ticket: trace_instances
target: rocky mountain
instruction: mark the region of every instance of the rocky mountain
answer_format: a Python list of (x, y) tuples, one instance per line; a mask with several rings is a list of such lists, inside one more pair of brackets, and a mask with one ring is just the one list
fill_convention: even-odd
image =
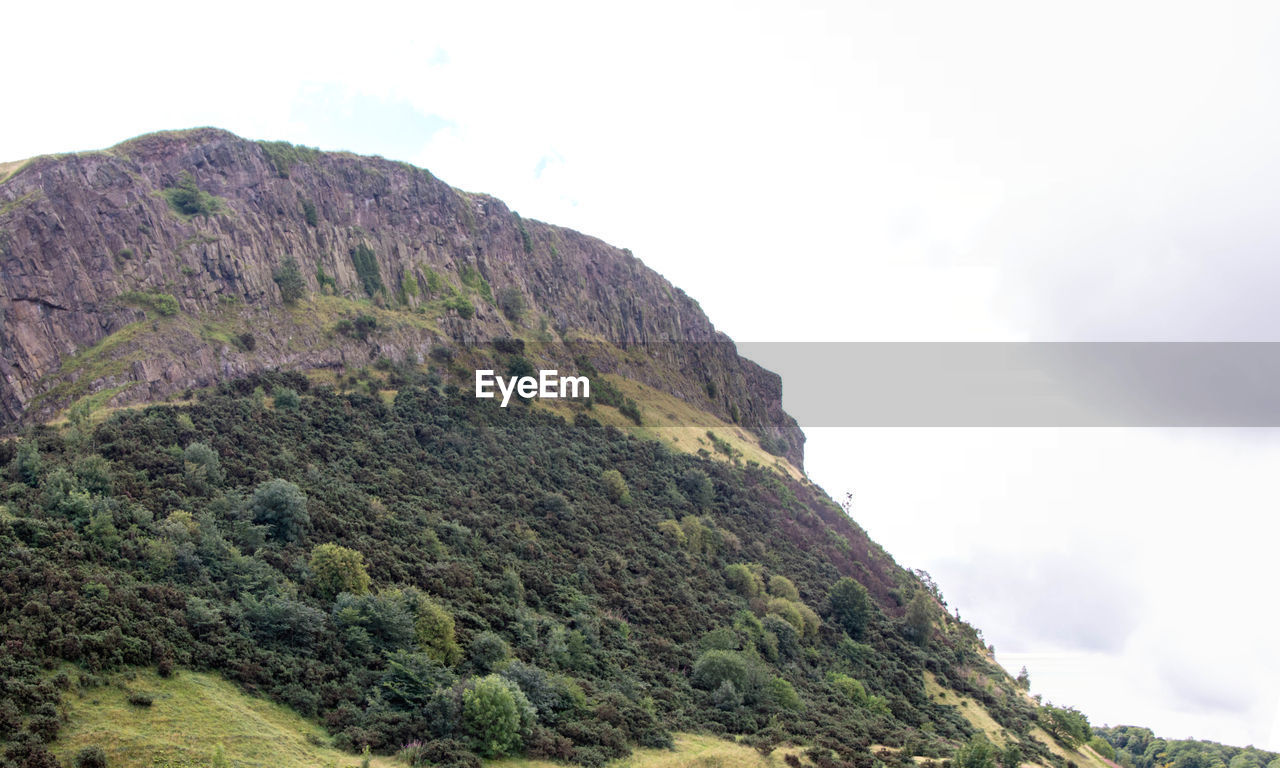
[[(617, 371), (755, 432), (771, 451), (801, 464), (803, 436), (782, 409), (780, 378), (737, 355), (731, 341), (715, 329), (695, 301), (626, 251), (570, 230), (522, 218), (493, 197), (456, 190), (423, 170), (403, 163), (275, 143), (249, 141), (217, 129), (199, 129), (142, 136), (104, 151), (45, 157), (0, 166), (0, 209), (0, 427), (48, 419), (85, 398), (106, 406), (148, 401), (233, 376), (274, 369), (323, 369), (365, 365), (380, 358), (421, 362), (437, 345), (515, 337), (558, 347), (547, 356), (567, 364), (565, 342), (597, 342), (632, 353), (589, 355), (600, 372)], [(375, 333), (340, 331), (359, 318), (383, 319)], [(287, 297), (280, 278), (292, 266), (302, 285)], [(293, 301), (311, 302), (306, 312), (290, 311)]]

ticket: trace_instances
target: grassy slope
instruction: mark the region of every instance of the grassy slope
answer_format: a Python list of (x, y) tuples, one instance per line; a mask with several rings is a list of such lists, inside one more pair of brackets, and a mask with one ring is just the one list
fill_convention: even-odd
[[(216, 675), (184, 671), (164, 680), (149, 670), (132, 677), (116, 676), (106, 686), (73, 693), (66, 698), (69, 722), (52, 748), (60, 760), (69, 763), (80, 749), (94, 744), (103, 748), (112, 767), (159, 766), (170, 768), (210, 765), (219, 743), (230, 767), (270, 766), (277, 768), (332, 766), (350, 768), (359, 764), (361, 758), (326, 746), (327, 736), (323, 729), (285, 707), (249, 695)], [(684, 734), (676, 736), (676, 750), (639, 749), (630, 757), (610, 764), (619, 768), (710, 768), (714, 766), (740, 766), (744, 768), (782, 767), (785, 754), (799, 754), (799, 748), (780, 748), (766, 758), (748, 746), (711, 736)], [(530, 759), (508, 759), (489, 763), (494, 768), (563, 768), (563, 764)], [(127, 699), (135, 691), (152, 695), (155, 701), (150, 708), (131, 705)], [(374, 756), (370, 765), (385, 768), (405, 765), (396, 759)]]
[[(147, 670), (129, 680), (122, 676), (113, 677), (107, 686), (75, 692), (67, 697), (69, 720), (52, 749), (57, 757), (68, 763), (80, 749), (94, 744), (104, 748), (110, 766), (204, 766), (210, 764), (220, 743), (229, 766), (268, 766), (280, 768), (359, 765), (360, 758), (323, 745), (328, 741), (323, 729), (284, 707), (246, 694), (232, 684), (214, 675), (183, 671), (166, 680)], [(151, 708), (128, 704), (129, 694), (142, 691), (154, 697)], [(370, 764), (386, 768), (402, 763), (376, 756)]]
[[(727, 740), (705, 735), (680, 734), (675, 737), (676, 750), (638, 749), (630, 757), (609, 763), (617, 768), (717, 768), (721, 766), (739, 768), (767, 768), (784, 765), (784, 756), (788, 754), (799, 755), (800, 750), (793, 748), (787, 749), (779, 748), (765, 758), (750, 747)], [(564, 768), (564, 764), (541, 760), (519, 759), (510, 759), (488, 763), (493, 768)]]

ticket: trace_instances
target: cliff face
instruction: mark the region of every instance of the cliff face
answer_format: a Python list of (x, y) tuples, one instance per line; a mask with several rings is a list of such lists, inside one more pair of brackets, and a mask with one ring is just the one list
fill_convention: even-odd
[[(604, 366), (659, 387), (719, 416), (732, 417), (774, 440), (792, 462), (802, 461), (802, 435), (782, 409), (779, 377), (738, 356), (728, 338), (717, 332), (694, 301), (628, 253), (577, 232), (518, 217), (497, 199), (457, 191), (422, 169), (380, 159), (248, 141), (215, 129), (142, 136), (102, 152), (33, 159), (0, 183), (0, 427), (49, 416), (86, 393), (113, 390), (115, 402), (148, 399), (262, 368), (308, 368), (363, 363), (379, 356), (422, 359), (435, 343), (483, 340), (508, 335), (579, 336), (645, 350), (642, 362)], [(275, 277), (287, 257), (297, 262), (307, 295), (372, 301), (407, 318), (370, 338), (343, 335), (285, 305)], [(146, 349), (129, 345), (125, 331), (141, 329), (167, 295), (177, 300), (158, 314), (188, 321), (152, 326)], [(237, 328), (251, 329), (256, 341), (247, 349), (229, 343), (205, 319), (230, 317)], [(72, 366), (92, 354), (108, 362), (128, 350), (136, 353), (127, 366)], [(170, 198), (183, 187), (200, 191), (187, 216)], [(525, 307), (516, 322), (498, 308), (505, 300)], [(474, 311), (445, 301), (463, 297)]]

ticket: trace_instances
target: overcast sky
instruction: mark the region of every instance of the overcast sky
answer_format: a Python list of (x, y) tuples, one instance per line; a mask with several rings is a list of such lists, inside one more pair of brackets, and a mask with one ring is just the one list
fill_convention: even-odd
[[(743, 341), (1276, 340), (1280, 193), (1280, 5), (1272, 3), (1076, 3), (645, 3), (618, 10), (601, 3), (421, 3), (411, 11), (378, 2), (301, 5), (286, 11), (267, 3), (14, 5), (4, 10), (6, 77), (0, 159), (101, 147), (152, 130), (214, 124), (244, 135), (378, 154), (423, 165), (454, 186), (497, 195), (526, 216), (570, 226), (627, 248), (699, 300), (717, 326)], [(1042, 430), (809, 429), (808, 469), (834, 495), (855, 491), (855, 517), (906, 566), (931, 570), (954, 607), (984, 630), (1006, 667), (1029, 666), (1035, 692), (1082, 709), (1094, 723), (1136, 723), (1171, 737), (1193, 736), (1280, 749), (1280, 672), (1275, 605), (1279, 438), (1271, 433), (1192, 430)]]

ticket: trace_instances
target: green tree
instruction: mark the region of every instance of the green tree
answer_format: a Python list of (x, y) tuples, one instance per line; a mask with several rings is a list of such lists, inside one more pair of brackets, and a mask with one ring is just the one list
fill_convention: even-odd
[(800, 598), (797, 588), (791, 580), (784, 576), (780, 575), (774, 575), (769, 579), (768, 586), (768, 590), (770, 595), (792, 601), (798, 601)]
[(268, 525), (274, 537), (287, 541), (295, 541), (302, 537), (310, 526), (306, 497), (296, 484), (277, 478), (265, 482), (257, 486), (249, 502), (249, 507), (255, 522)]
[(38, 484), (42, 466), (42, 461), (37, 443), (34, 439), (29, 438), (22, 441), (18, 447), (12, 465), (18, 480), (33, 487)]
[(367, 593), (371, 582), (364, 563), (362, 553), (333, 543), (324, 543), (313, 548), (310, 560), (310, 567), (312, 574), (312, 582), (317, 592), (325, 598), (331, 599), (343, 592), (359, 595)]
[(1030, 686), (1029, 674), (1025, 665), (1023, 665), (1015, 681), (1020, 689), (1025, 691), (1029, 690)]
[(504, 639), (492, 631), (485, 631), (477, 634), (469, 646), (468, 651), (470, 663), (481, 674), (492, 672), (511, 655), (510, 647)]
[(532, 725), (532, 715), (532, 707), (519, 689), (498, 675), (489, 675), (476, 681), (475, 686), (463, 694), (463, 720), (476, 752), (486, 757), (499, 757), (517, 752), (522, 743), (522, 732)]
[(630, 502), (630, 496), (628, 487), (620, 471), (613, 469), (602, 472), (601, 480), (610, 501), (619, 504), (626, 504)]
[(424, 599), (417, 607), (417, 614), (414, 626), (414, 637), (416, 642), (429, 657), (448, 666), (456, 665), (461, 658), (461, 650), (455, 639), (455, 622), (452, 616), (442, 607), (433, 601)]
[(952, 761), (953, 768), (997, 768), (998, 751), (983, 734), (976, 734), (955, 752)]
[(279, 267), (274, 273), (273, 278), (279, 288), (284, 303), (292, 305), (305, 296), (306, 290), (306, 284), (296, 260), (291, 256), (282, 261)]
[(849, 577), (845, 577), (838, 580), (832, 587), (829, 593), (829, 599), (832, 618), (853, 638), (860, 638), (864, 632), (871, 614), (869, 597), (867, 591), (861, 584)]
[(725, 567), (724, 574), (727, 585), (742, 596), (749, 598), (760, 596), (764, 589), (761, 576), (747, 564), (741, 563), (734, 563)]
[(919, 590), (908, 604), (905, 619), (905, 629), (908, 637), (920, 645), (928, 645), (932, 623), (932, 599), (924, 592)]

